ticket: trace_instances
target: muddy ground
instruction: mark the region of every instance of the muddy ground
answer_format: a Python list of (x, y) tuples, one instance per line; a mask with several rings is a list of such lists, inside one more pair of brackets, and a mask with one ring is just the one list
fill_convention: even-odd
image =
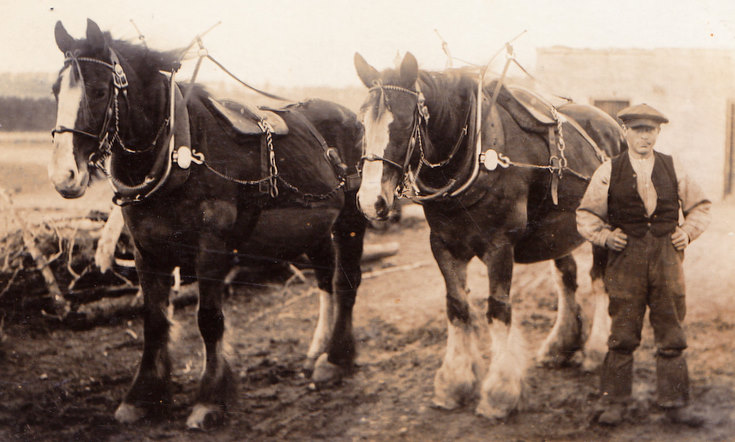
[[(452, 412), (431, 408), (433, 377), (442, 360), (446, 337), (443, 283), (428, 246), (428, 228), (423, 220), (409, 217), (383, 232), (370, 231), (368, 242), (400, 241), (400, 254), (366, 266), (355, 310), (355, 330), (359, 353), (356, 372), (336, 387), (314, 391), (299, 373), (318, 313), (314, 279), (285, 288), (279, 280), (259, 286), (238, 285), (227, 303), (228, 335), (232, 364), (239, 380), (238, 403), (231, 408), (225, 426), (207, 433), (186, 431), (185, 424), (201, 368), (202, 346), (195, 324), (195, 307), (180, 308), (175, 315), (181, 326), (181, 334), (174, 346), (174, 405), (168, 416), (134, 425), (119, 425), (112, 415), (131, 381), (142, 350), (142, 320), (133, 318), (83, 331), (6, 323), (0, 350), (0, 440), (314, 440), (732, 440), (735, 436), (735, 310), (732, 303), (735, 281), (732, 273), (734, 204), (718, 204), (712, 228), (688, 250), (685, 264), (688, 281), (688, 354), (694, 406), (708, 417), (705, 427), (697, 429), (667, 424), (654, 404), (655, 367), (651, 329), (646, 323), (643, 343), (636, 355), (634, 397), (630, 419), (615, 429), (597, 425), (598, 373), (584, 373), (575, 365), (559, 369), (530, 368), (523, 409), (502, 423), (492, 423), (473, 414), (474, 403)], [(521, 321), (531, 352), (535, 352), (553, 324), (556, 304), (549, 275), (550, 263), (516, 266), (513, 291), (514, 317)], [(583, 247), (578, 253), (580, 270), (580, 301), (589, 312), (589, 250)], [(474, 298), (487, 294), (485, 270), (477, 261), (470, 266), (470, 284)]]

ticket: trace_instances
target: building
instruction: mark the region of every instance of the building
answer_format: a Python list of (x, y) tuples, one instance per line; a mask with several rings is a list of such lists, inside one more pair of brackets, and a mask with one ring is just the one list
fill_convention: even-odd
[(670, 123), (664, 127), (657, 143), (657, 149), (677, 156), (714, 201), (735, 193), (735, 50), (717, 49), (576, 49), (563, 47), (537, 49), (536, 78), (543, 89), (572, 98), (575, 102), (593, 104), (614, 116), (618, 110), (631, 104), (645, 102), (658, 109), (669, 118)]

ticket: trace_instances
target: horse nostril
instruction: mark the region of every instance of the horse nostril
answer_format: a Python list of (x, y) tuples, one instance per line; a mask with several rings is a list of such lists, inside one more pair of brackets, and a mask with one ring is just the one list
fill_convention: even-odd
[(380, 196), (377, 200), (374, 206), (376, 210), (377, 216), (382, 219), (385, 219), (388, 215), (389, 209), (386, 201), (384, 197)]

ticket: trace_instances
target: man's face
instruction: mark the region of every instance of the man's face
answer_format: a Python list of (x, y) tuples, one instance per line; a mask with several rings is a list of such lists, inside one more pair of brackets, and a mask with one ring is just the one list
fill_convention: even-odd
[(630, 151), (637, 157), (645, 158), (652, 155), (654, 146), (660, 131), (660, 126), (639, 126), (635, 127), (625, 127), (625, 135)]

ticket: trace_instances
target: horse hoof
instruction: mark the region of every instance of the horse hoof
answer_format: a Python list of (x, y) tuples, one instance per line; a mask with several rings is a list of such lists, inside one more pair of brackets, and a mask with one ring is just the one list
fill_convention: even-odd
[(570, 365), (575, 365), (575, 356), (577, 352), (572, 353), (559, 353), (540, 355), (537, 358), (537, 367), (544, 368), (550, 368), (552, 369), (559, 368)]
[(328, 357), (327, 354), (322, 354), (317, 360), (313, 371), (312, 378), (315, 385), (322, 386), (338, 383), (342, 378), (343, 371), (341, 367), (328, 361)]
[(146, 410), (124, 402), (119, 405), (114, 415), (115, 419), (120, 423), (125, 424), (133, 423), (138, 421), (143, 418), (146, 414)]
[(481, 401), (475, 409), (475, 413), (480, 416), (492, 421), (501, 421), (506, 419), (509, 415), (510, 411), (505, 409), (499, 408), (491, 405), (486, 401)]
[(458, 401), (448, 398), (435, 395), (432, 400), (432, 407), (445, 410), (452, 410), (456, 409), (460, 405)]
[(303, 377), (308, 378), (306, 379), (311, 378), (315, 370), (316, 358), (314, 358), (308, 357), (306, 361), (304, 363), (302, 369), (302, 373)]
[(206, 431), (220, 425), (224, 419), (224, 413), (221, 407), (213, 404), (196, 404), (188, 418), (186, 423), (188, 430), (195, 430)]
[(605, 356), (605, 352), (589, 351), (584, 352), (584, 358), (581, 364), (582, 370), (587, 373), (594, 372), (601, 366)]

